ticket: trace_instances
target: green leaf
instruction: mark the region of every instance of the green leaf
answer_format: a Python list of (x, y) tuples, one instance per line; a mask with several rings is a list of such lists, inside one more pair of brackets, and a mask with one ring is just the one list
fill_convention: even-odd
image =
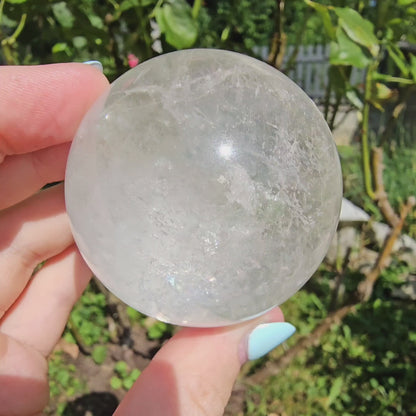
[[(160, 28), (166, 39), (165, 41), (177, 49), (181, 49), (190, 48), (196, 42), (198, 34), (198, 29), (196, 21), (192, 17), (192, 10), (185, 0), (176, 0), (175, 2), (167, 3), (162, 6), (161, 9), (163, 16)], [(158, 19), (158, 15), (156, 12), (156, 19)], [(159, 20), (157, 20), (157, 21), (159, 25)]]
[(133, 380), (129, 378), (123, 380), (123, 388), (127, 390), (131, 390), (130, 389), (133, 385), (134, 384), (134, 380)]
[(366, 55), (361, 47), (356, 43), (352, 41), (340, 27), (338, 27), (336, 36), (337, 38), (337, 42), (331, 42), (330, 59), (330, 63), (333, 65), (340, 65), (353, 66), (359, 68), (365, 68), (369, 65), (370, 61)]
[(115, 364), (114, 369), (114, 371), (120, 375), (120, 377), (125, 378), (127, 377), (128, 373), (128, 366), (126, 362), (124, 361), (119, 361)]
[(138, 0), (125, 0), (121, 2), (118, 9), (117, 10), (119, 14), (120, 14), (130, 9), (138, 6)]
[(3, 15), (0, 11), (0, 22), (2, 26), (6, 27), (11, 29), (16, 27), (18, 24), (18, 22), (9, 18), (9, 17), (4, 14)]
[(334, 7), (334, 10), (338, 17), (340, 26), (344, 29), (348, 36), (355, 42), (367, 48), (373, 56), (377, 56), (379, 51), (379, 43), (377, 38), (374, 33), (374, 26), (369, 20), (365, 19), (356, 11), (350, 8), (344, 8)]
[(339, 396), (341, 392), (344, 383), (342, 377), (337, 377), (334, 381), (330, 390), (328, 398), (327, 407), (331, 406)]
[(334, 40), (336, 36), (335, 29), (335, 28), (332, 23), (330, 14), (328, 8), (328, 6), (323, 5), (310, 0), (305, 0), (305, 3), (311, 7), (315, 9), (322, 19), (325, 30), (328, 36), (331, 40)]
[(415, 0), (398, 0), (398, 5), (401, 6), (408, 6), (416, 2)]
[(390, 56), (398, 68), (399, 68), (403, 75), (407, 77), (409, 74), (409, 68), (407, 64), (406, 59), (402, 51), (397, 46), (392, 44), (392, 45), (387, 46), (387, 50)]
[(413, 7), (408, 7), (406, 10), (406, 14), (411, 16), (415, 16), (416, 14), (416, 9)]
[(358, 109), (361, 110), (363, 109), (363, 103), (355, 89), (351, 89), (346, 92), (346, 97), (350, 102), (350, 103)]
[(72, 28), (74, 23), (75, 19), (72, 13), (68, 8), (66, 4), (66, 2), (59, 2), (52, 5), (52, 10), (55, 17), (61, 26), (65, 28)]
[(111, 376), (110, 383), (111, 387), (115, 390), (121, 389), (123, 384), (122, 380), (120, 378), (113, 376), (112, 378)]
[(14, 4), (20, 4), (25, 3), (28, 1), (26, 0), (6, 0), (7, 3)]
[(103, 29), (104, 27), (104, 23), (100, 16), (94, 15), (88, 15), (88, 18), (92, 26), (98, 29)]
[(220, 37), (222, 42), (224, 42), (228, 40), (231, 31), (231, 27), (228, 25), (222, 32)]
[(400, 25), (403, 21), (403, 19), (397, 17), (392, 19), (387, 22), (387, 26), (389, 26)]
[(331, 65), (329, 69), (329, 79), (331, 86), (334, 90), (337, 95), (343, 95), (347, 87), (345, 78), (343, 76), (339, 67)]
[(414, 55), (410, 53), (409, 55), (410, 57), (410, 72), (412, 76), (414, 81), (416, 82), (416, 59), (415, 55)]
[(67, 330), (65, 330), (63, 337), (67, 343), (76, 344), (76, 341), (71, 332)]
[(81, 49), (87, 46), (88, 43), (87, 38), (86, 38), (83, 36), (75, 36), (73, 39), (73, 44), (75, 48), (80, 49)]
[(59, 403), (57, 406), (56, 413), (59, 415), (63, 415), (67, 406), (67, 403)]
[(409, 85), (414, 83), (414, 81), (408, 78), (396, 77), (387, 74), (383, 74), (376, 72), (374, 72), (372, 77), (374, 81), (381, 81), (387, 83), (391, 83), (395, 82), (396, 83)]
[(395, 92), (384, 84), (376, 82), (372, 86), (371, 95), (369, 98), (370, 102), (380, 111), (384, 112), (384, 108), (383, 106), (385, 102), (393, 98), (396, 94)]
[(65, 52), (68, 50), (68, 46), (67, 43), (63, 42), (59, 42), (61, 43), (56, 43), (52, 48), (52, 53), (56, 53)]
[(157, 3), (157, 0), (138, 0), (139, 2), (139, 6), (142, 7), (147, 7), (153, 5)]
[(121, 15), (121, 13), (128, 10), (132, 8), (141, 7), (146, 7), (152, 5), (156, 3), (156, 0), (124, 0), (120, 3), (118, 11)]
[(133, 379), (135, 382), (139, 376), (140, 376), (141, 372), (139, 369), (135, 368), (136, 369), (133, 369), (129, 376), (129, 378)]
[(154, 16), (161, 32), (161, 33), (165, 33), (167, 29), (167, 25), (166, 25), (164, 13), (162, 7), (157, 7), (154, 11)]
[(160, 339), (165, 333), (168, 329), (168, 325), (166, 323), (158, 321), (149, 328), (147, 334), (150, 339)]
[(101, 364), (105, 361), (107, 354), (107, 347), (105, 346), (97, 346), (93, 349), (92, 354), (92, 358), (96, 364), (100, 365)]
[(134, 383), (140, 375), (141, 374), (140, 370), (136, 369), (133, 369), (129, 376), (125, 379), (123, 381), (123, 387), (127, 390), (128, 390), (132, 387)]
[(68, 384), (70, 380), (70, 375), (67, 369), (62, 369), (57, 372), (56, 379), (63, 387), (68, 387)]
[(130, 321), (135, 322), (140, 322), (140, 321), (143, 317), (143, 315), (141, 313), (134, 309), (128, 306), (126, 309), (126, 312), (130, 320)]
[(377, 379), (373, 378), (372, 377), (369, 381), (372, 388), (376, 389), (379, 385), (379, 383)]
[(197, 19), (200, 11), (203, 4), (203, 1), (201, 0), (194, 0), (192, 10), (192, 15), (193, 19)]

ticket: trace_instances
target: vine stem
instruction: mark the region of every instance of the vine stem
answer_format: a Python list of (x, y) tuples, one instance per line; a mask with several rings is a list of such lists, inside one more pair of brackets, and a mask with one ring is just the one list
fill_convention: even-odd
[(26, 13), (22, 14), (22, 15), (20, 20), (18, 26), (13, 34), (7, 39), (9, 39), (8, 42), (12, 44), (15, 42), (16, 42), (18, 36), (19, 36), (23, 29), (25, 25), (27, 17), (27, 15)]
[(0, 24), (2, 20), (4, 6), (5, 4), (5, 0), (0, 0)]
[[(27, 15), (26, 13), (22, 15), (18, 25), (16, 29), (12, 35), (1, 39), (3, 37), (3, 33), (0, 30), (0, 42), (1, 48), (5, 57), (6, 62), (8, 65), (12, 65), (16, 63), (16, 61), (13, 56), (12, 51), (12, 46), (16, 41), (18, 37), (22, 31), (25, 25)], [(0, 24), (3, 14), (3, 9), (5, 2), (5, 0), (0, 1)]]
[(145, 59), (147, 59), (151, 58), (153, 54), (152, 49), (152, 43), (153, 43), (152, 39), (149, 34), (149, 32), (147, 26), (149, 23), (144, 14), (143, 11), (142, 1), (140, 0), (139, 3), (139, 7), (137, 8), (136, 9), (138, 20), (140, 34), (144, 42), (146, 53), (146, 55)]
[(365, 84), (365, 91), (363, 112), (362, 121), (362, 158), (365, 189), (368, 195), (372, 200), (376, 200), (376, 195), (373, 188), (369, 146), (369, 119), (371, 103), (370, 102), (372, 92), (373, 76), (379, 64), (378, 60), (375, 60), (369, 67), (366, 75)]
[(198, 16), (201, 8), (202, 6), (202, 0), (194, 0), (193, 6), (192, 9), (192, 15), (193, 19), (197, 19)]
[(275, 22), (276, 28), (273, 37), (269, 55), (268, 59), (268, 63), (278, 69), (281, 66), (285, 52), (287, 39), (284, 30), (284, 24), (285, 0), (277, 0), (277, 5)]

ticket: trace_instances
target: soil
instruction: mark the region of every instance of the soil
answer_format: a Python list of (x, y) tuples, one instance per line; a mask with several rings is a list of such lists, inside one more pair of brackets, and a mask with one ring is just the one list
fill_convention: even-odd
[[(67, 402), (63, 416), (111, 416), (126, 393), (124, 389), (113, 389), (110, 384), (110, 380), (114, 375), (114, 365), (119, 361), (125, 361), (130, 369), (137, 368), (142, 371), (147, 365), (164, 342), (164, 340), (149, 340), (145, 329), (137, 325), (132, 328), (128, 337), (122, 345), (107, 343), (107, 356), (103, 364), (96, 364), (91, 357), (80, 352), (77, 346), (61, 340), (55, 351), (61, 351), (66, 363), (75, 365), (76, 371), (74, 375), (86, 383), (86, 389), (88, 393), (72, 398), (69, 402), (65, 396), (52, 398), (46, 414), (51, 416), (56, 415), (58, 403)], [(235, 386), (228, 405), (225, 411), (224, 416), (242, 416), (245, 402), (245, 390), (244, 385), (240, 380)]]
[[(148, 364), (154, 355), (162, 345), (163, 340), (148, 340), (145, 329), (138, 326), (132, 327), (126, 343), (120, 344), (107, 344), (107, 356), (103, 364), (96, 364), (90, 356), (82, 353), (76, 345), (67, 343), (62, 339), (55, 350), (62, 352), (65, 363), (74, 365), (76, 370), (73, 376), (85, 381), (87, 394), (77, 396), (67, 403), (63, 416), (111, 416), (126, 392), (124, 389), (113, 389), (110, 384), (111, 377), (115, 376), (114, 365), (119, 361), (125, 361), (130, 369), (137, 368), (142, 371)], [(64, 396), (52, 398), (46, 413), (51, 416), (56, 414), (58, 404), (67, 400)]]

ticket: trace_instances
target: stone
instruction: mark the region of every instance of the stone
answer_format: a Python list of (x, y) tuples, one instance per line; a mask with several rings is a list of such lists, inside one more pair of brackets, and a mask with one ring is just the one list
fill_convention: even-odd
[(414, 243), (411, 248), (410, 244), (401, 248), (398, 254), (398, 258), (399, 260), (404, 262), (410, 267), (414, 269), (416, 269), (416, 250), (415, 246), (416, 244), (415, 240), (411, 239), (411, 241)]
[[(384, 245), (386, 240), (390, 234), (391, 230), (390, 226), (384, 223), (376, 222), (371, 224), (370, 232), (369, 233), (372, 238), (370, 239), (374, 240), (379, 248), (382, 249)], [(401, 243), (399, 239), (396, 239), (395, 243), (394, 243), (392, 251), (396, 252), (401, 248)]]
[(361, 245), (361, 240), (360, 231), (358, 228), (351, 226), (347, 226), (343, 227), (340, 227), (334, 236), (331, 243), (326, 256), (326, 261), (330, 264), (335, 265), (338, 258), (343, 259), (348, 255), (351, 257), (351, 255), (355, 255), (359, 250)]
[[(380, 254), (376, 251), (364, 247), (357, 251), (351, 254), (349, 265), (350, 269), (358, 271), (364, 275), (370, 272), (375, 264)], [(386, 262), (387, 267), (391, 263), (389, 258)]]
[(394, 288), (393, 288), (392, 292), (392, 296), (399, 299), (406, 300), (415, 301), (416, 299), (416, 275), (409, 274), (403, 279), (403, 283), (400, 287)]
[(340, 217), (340, 223), (346, 223), (365, 222), (369, 222), (370, 217), (365, 211), (352, 203), (352, 202), (345, 198), (343, 198), (342, 201)]
[[(415, 268), (416, 266), (416, 241), (409, 236), (405, 234), (401, 234), (396, 240), (393, 246), (392, 252), (395, 253), (396, 257), (400, 260), (406, 262), (410, 267)], [(384, 245), (386, 240), (391, 232), (391, 227), (383, 223), (375, 222), (371, 224), (371, 229), (369, 233), (369, 237), (377, 244), (381, 250)]]
[(322, 261), (337, 226), (342, 196), (342, 183), (339, 159), (330, 131), (318, 109), (302, 90), (280, 72), (264, 63), (240, 54), (224, 51), (195, 49), (166, 54), (138, 65), (114, 82), (109, 90), (95, 103), (82, 122), (72, 145), (68, 161), (65, 184), (66, 204), (76, 243), (89, 266), (105, 286), (127, 304), (162, 321), (189, 326), (219, 326), (243, 321), (258, 315), (285, 301), (307, 281)]
[(339, 146), (347, 146), (351, 145), (356, 138), (357, 134), (360, 130), (359, 123), (359, 111), (351, 110), (350, 106), (344, 107), (342, 106), (336, 114), (335, 123), (334, 122), (335, 127), (332, 132), (335, 142)]

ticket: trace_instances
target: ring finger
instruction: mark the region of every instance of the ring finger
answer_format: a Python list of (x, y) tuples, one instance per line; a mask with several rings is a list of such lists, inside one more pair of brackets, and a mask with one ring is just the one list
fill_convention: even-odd
[(2, 238), (0, 245), (0, 318), (6, 312), (26, 286), (36, 265), (43, 261), (60, 253), (72, 244), (73, 240), (67, 215), (65, 209), (63, 183), (45, 190), (37, 194), (17, 205), (0, 212), (0, 234)]

